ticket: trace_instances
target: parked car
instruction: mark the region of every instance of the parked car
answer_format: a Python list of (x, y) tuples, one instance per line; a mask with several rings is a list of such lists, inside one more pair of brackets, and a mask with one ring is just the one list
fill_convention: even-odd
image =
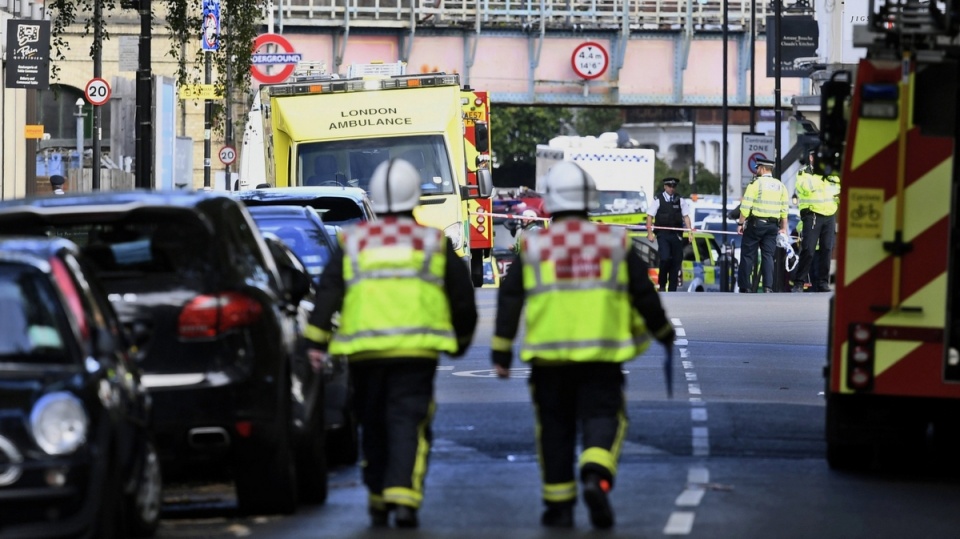
[[(720, 291), (722, 278), (720, 262), (724, 254), (723, 248), (712, 233), (695, 231), (691, 242), (689, 232), (684, 232), (684, 244), (680, 283), (677, 289), (691, 292)], [(659, 282), (659, 255), (657, 242), (648, 240), (645, 234), (632, 234), (635, 247), (642, 259), (647, 263), (649, 276), (656, 286)], [(727, 253), (728, 264), (732, 266), (734, 280), (736, 275), (737, 261)]]
[(66, 239), (0, 238), (0, 387), (0, 537), (74, 537), (118, 538), (152, 536), (160, 518), (162, 479), (157, 451), (149, 431), (151, 400), (141, 383), (139, 370), (131, 356), (131, 342), (106, 296), (75, 245)]
[[(295, 256), (307, 269), (317, 285), (323, 270), (330, 258), (331, 253), (339, 248), (336, 239), (330, 236), (328, 228), (315, 209), (308, 206), (255, 206), (248, 209), (262, 233), (274, 235), (290, 248), (291, 254), (285, 256)], [(356, 462), (359, 450), (358, 437), (358, 422), (350, 406), (351, 389), (347, 361), (344, 356), (331, 356), (324, 369), (324, 412), (326, 431), (326, 451), (328, 464), (352, 464)], [(305, 328), (314, 299), (312, 294), (301, 302), (301, 306), (309, 304), (308, 308), (302, 308), (301, 327)], [(306, 342), (301, 339), (297, 349), (306, 354)]]
[(248, 210), (261, 232), (274, 234), (289, 247), (302, 262), (317, 285), (324, 269), (330, 258), (332, 252), (339, 248), (335, 237), (331, 236), (325, 223), (317, 211), (309, 206), (284, 205), (278, 206), (250, 206)]
[(262, 188), (237, 192), (236, 196), (247, 206), (291, 205), (310, 206), (318, 211), (326, 224), (330, 225), (343, 226), (362, 221), (375, 220), (376, 216), (366, 192), (362, 188), (352, 187), (320, 186), (301, 186), (297, 187)]
[(303, 392), (323, 386), (297, 376), (317, 377), (319, 373), (297, 369), (297, 306), (309, 289), (310, 279), (276, 263), (269, 246), (242, 205), (232, 197), (209, 192), (157, 192), (135, 191), (45, 197), (0, 203), (0, 233), (13, 231), (61, 236), (73, 240), (87, 256), (124, 324), (146, 336), (137, 341), (142, 378), (154, 402), (153, 431), (166, 477), (233, 479), (241, 513), (293, 513), (298, 497), (311, 503), (326, 500), (327, 479), (322, 415), (300, 415), (313, 408), (296, 405), (304, 400), (323, 398)]

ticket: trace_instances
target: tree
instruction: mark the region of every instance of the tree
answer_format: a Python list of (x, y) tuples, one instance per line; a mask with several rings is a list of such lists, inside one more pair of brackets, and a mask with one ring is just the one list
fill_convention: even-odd
[(560, 108), (503, 106), (491, 108), (492, 151), (495, 170), (494, 175), (495, 185), (502, 187), (525, 185), (533, 188), (535, 181), (536, 151), (537, 144), (545, 144), (560, 133), (565, 122), (569, 122), (572, 115), (568, 109)]
[(579, 107), (571, 109), (573, 117), (573, 127), (580, 136), (597, 136), (605, 132), (615, 132), (619, 130), (624, 122), (624, 114), (622, 109), (618, 108), (596, 107)]
[[(221, 0), (221, 31), (219, 35), (219, 50), (210, 53), (212, 69), (216, 76), (215, 85), (222, 94), (227, 86), (235, 93), (246, 96), (250, 87), (249, 73), (252, 55), (252, 45), (261, 28), (263, 13), (269, 0)], [(205, 53), (201, 51), (202, 7), (201, 0), (145, 0), (151, 9), (155, 21), (157, 12), (163, 13), (171, 36), (180, 36), (180, 41), (174, 40), (168, 53), (179, 64), (176, 76), (179, 85), (201, 82), (198, 74), (204, 72)], [(70, 26), (83, 23), (83, 36), (90, 37), (99, 30), (102, 39), (110, 39), (106, 19), (126, 8), (136, 8), (141, 0), (48, 0), (46, 4), (50, 10), (52, 23), (51, 39), (56, 59), (65, 60), (64, 50), (70, 50), (65, 35)], [(91, 57), (101, 44), (92, 38)], [(52, 74), (55, 80), (60, 69), (53, 63)], [(86, 18), (79, 18), (78, 14), (91, 14)], [(194, 58), (193, 63), (188, 63), (187, 58)], [(232, 66), (228, 70), (228, 61)]]

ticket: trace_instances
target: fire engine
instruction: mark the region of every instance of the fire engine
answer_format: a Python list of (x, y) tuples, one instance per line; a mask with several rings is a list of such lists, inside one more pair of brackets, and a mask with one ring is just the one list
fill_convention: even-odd
[(475, 286), (483, 285), (483, 256), (489, 256), (493, 236), (481, 213), (491, 208), (492, 182), (489, 161), (489, 103), (486, 93), (460, 86), (459, 75), (443, 73), (407, 74), (404, 62), (389, 63), (350, 64), (345, 75), (327, 73), (323, 65), (305, 64), (298, 69), (290, 81), (260, 86), (259, 94), (266, 182), (277, 187), (319, 185), (360, 187), (366, 190), (373, 170), (385, 159), (403, 158), (421, 172), (422, 203), (413, 213), (419, 223), (439, 228), (451, 239), (458, 254), (469, 260)]
[(826, 393), (826, 435), (828, 464), (834, 468), (866, 468), (891, 463), (891, 459), (931, 447), (956, 451), (960, 441), (960, 334), (957, 272), (958, 254), (958, 171), (955, 160), (958, 138), (957, 109), (960, 51), (947, 43), (959, 33), (957, 7), (949, 2), (888, 2), (871, 2), (868, 27), (854, 34), (868, 38), (856, 44), (869, 50), (854, 72), (838, 72), (822, 87), (821, 144), (816, 160), (822, 173), (839, 170), (842, 188), (838, 216), (836, 288), (830, 311)]

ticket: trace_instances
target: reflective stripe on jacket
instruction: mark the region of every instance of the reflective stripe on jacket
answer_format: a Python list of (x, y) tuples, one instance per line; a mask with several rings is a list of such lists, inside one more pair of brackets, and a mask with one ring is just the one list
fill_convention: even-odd
[(343, 270), (346, 287), (339, 328), (334, 335), (329, 349), (330, 353), (350, 355), (367, 352), (386, 351), (393, 356), (439, 356), (440, 351), (452, 353), (458, 350), (444, 287), (446, 256), (442, 231), (421, 226), (408, 218), (387, 218), (374, 222), (366, 222), (344, 229), (341, 240), (344, 252)]
[(648, 331), (643, 319), (631, 305), (628, 290), (628, 274), (625, 259), (631, 244), (624, 231), (582, 220), (571, 219), (557, 222), (548, 229), (525, 236), (520, 253), (523, 265), (523, 284), (527, 294), (525, 313), (526, 333), (520, 356), (523, 361), (595, 361), (624, 362), (633, 359), (649, 346)]
[(833, 192), (827, 180), (822, 175), (806, 172), (802, 172), (797, 175), (796, 190), (799, 210), (808, 209), (818, 214), (826, 216), (834, 215), (838, 208)]

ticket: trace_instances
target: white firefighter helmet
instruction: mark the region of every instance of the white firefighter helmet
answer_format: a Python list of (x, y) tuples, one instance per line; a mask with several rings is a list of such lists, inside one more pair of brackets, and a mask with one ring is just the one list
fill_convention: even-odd
[(421, 193), (421, 178), (417, 169), (406, 160), (394, 158), (383, 162), (373, 171), (369, 186), (369, 193), (374, 211), (379, 214), (387, 213), (408, 212), (418, 206)]
[(595, 182), (592, 176), (575, 163), (568, 161), (561, 161), (553, 166), (547, 173), (545, 180), (544, 206), (546, 211), (552, 214), (567, 211), (588, 211), (598, 206), (598, 196)]
[(522, 225), (527, 226), (532, 225), (538, 223), (538, 218), (539, 216), (535, 210), (529, 209), (525, 209), (521, 214), (521, 216), (527, 218), (522, 220), (521, 223)]

